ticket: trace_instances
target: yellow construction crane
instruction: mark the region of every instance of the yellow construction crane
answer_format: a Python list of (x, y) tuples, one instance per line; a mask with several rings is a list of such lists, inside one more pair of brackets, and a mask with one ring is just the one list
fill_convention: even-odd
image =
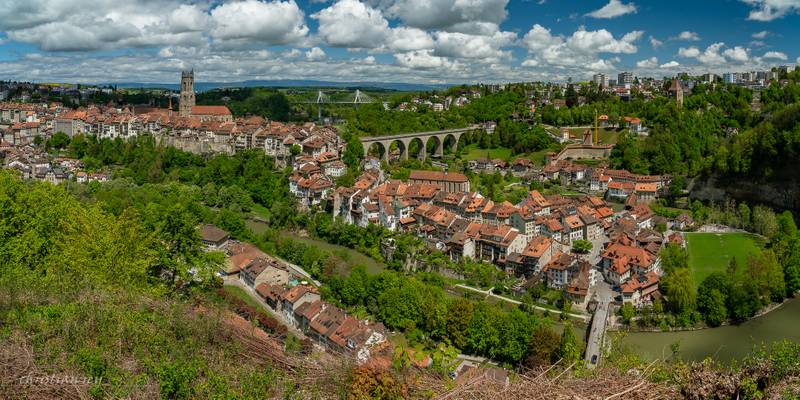
[(595, 146), (598, 145), (598, 118), (597, 111), (595, 108), (595, 125), (594, 140), (594, 144)]

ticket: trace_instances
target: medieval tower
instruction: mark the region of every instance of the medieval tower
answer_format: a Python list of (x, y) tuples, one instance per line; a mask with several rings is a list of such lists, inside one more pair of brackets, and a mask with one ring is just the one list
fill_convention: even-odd
[(678, 107), (682, 107), (683, 103), (684, 91), (680, 81), (677, 77), (672, 82), (670, 87), (668, 91), (670, 96), (676, 100)]
[(179, 111), (180, 116), (190, 116), (192, 113), (192, 109), (195, 104), (195, 94), (193, 86), (194, 82), (194, 77), (193, 70), (189, 71), (182, 71), (180, 96)]

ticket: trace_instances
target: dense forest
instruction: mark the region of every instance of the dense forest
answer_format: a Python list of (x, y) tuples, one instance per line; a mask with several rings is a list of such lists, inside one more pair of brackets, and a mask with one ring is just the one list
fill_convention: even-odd
[[(398, 111), (393, 109), (385, 110), (381, 104), (375, 104), (362, 106), (355, 110), (347, 120), (348, 128), (356, 134), (374, 136), (408, 132), (429, 131), (465, 127), (472, 124), (490, 121), (498, 121), (515, 114), (521, 115), (526, 111), (524, 89), (515, 87), (509, 90), (493, 93), (474, 99), (468, 104), (462, 107), (451, 107), (449, 111), (435, 112), (423, 105), (419, 105), (416, 110)], [(410, 100), (408, 95), (399, 95), (401, 100)], [(399, 100), (394, 100), (392, 104), (396, 104)]]
[(225, 104), (235, 116), (240, 116), (257, 115), (271, 120), (282, 121), (289, 121), (292, 117), (292, 106), (286, 95), (280, 91), (271, 89), (246, 87), (245, 88), (219, 89), (197, 93), (196, 100), (197, 105), (204, 105)]

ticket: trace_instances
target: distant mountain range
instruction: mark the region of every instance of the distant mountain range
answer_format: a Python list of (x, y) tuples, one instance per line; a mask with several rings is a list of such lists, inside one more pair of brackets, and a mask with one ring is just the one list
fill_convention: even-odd
[[(452, 85), (419, 84), (411, 83), (367, 82), (338, 82), (307, 80), (248, 80), (240, 82), (195, 82), (195, 90), (200, 92), (221, 88), (250, 87), (274, 87), (278, 88), (295, 87), (343, 88), (356, 89), (373, 89), (404, 91), (423, 91), (443, 89)], [(116, 83), (104, 83), (98, 85), (105, 86), (110, 85), (119, 88), (159, 88), (175, 90), (179, 90), (180, 83), (152, 83), (130, 82), (120, 82)]]

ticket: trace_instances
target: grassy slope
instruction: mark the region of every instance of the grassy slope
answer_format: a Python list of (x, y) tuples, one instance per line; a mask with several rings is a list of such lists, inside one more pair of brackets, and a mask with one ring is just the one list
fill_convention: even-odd
[[(285, 235), (293, 239), (318, 248), (322, 250), (329, 251), (348, 263), (350, 265), (364, 265), (368, 273), (376, 274), (384, 270), (386, 266), (382, 263), (358, 251), (343, 246), (332, 244), (312, 238), (305, 237), (301, 237), (291, 232), (284, 232)], [(256, 234), (260, 234), (264, 232), (266, 228), (266, 224), (257, 222), (252, 220), (247, 220), (246, 225)], [(341, 271), (345, 273), (349, 271)]]
[(537, 165), (543, 165), (545, 154), (553, 150), (547, 149), (540, 151), (512, 156), (511, 148), (500, 147), (491, 149), (481, 149), (475, 144), (471, 144), (465, 148), (460, 157), (464, 160), (474, 160), (487, 158), (487, 153), (491, 159), (501, 159), (511, 161), (518, 158), (527, 158), (533, 161)]
[(732, 258), (736, 259), (739, 265), (746, 263), (748, 255), (755, 254), (759, 252), (759, 245), (756, 237), (750, 234), (740, 233), (717, 234), (713, 233), (687, 233), (686, 237), (688, 242), (689, 264), (692, 270), (694, 283), (696, 287), (711, 273), (726, 270)]
[(374, 274), (381, 273), (386, 267), (384, 264), (370, 257), (355, 250), (342, 246), (328, 243), (317, 239), (298, 236), (292, 233), (286, 232), (285, 234), (296, 240), (321, 249), (331, 252), (351, 265), (365, 265), (367, 273)]

